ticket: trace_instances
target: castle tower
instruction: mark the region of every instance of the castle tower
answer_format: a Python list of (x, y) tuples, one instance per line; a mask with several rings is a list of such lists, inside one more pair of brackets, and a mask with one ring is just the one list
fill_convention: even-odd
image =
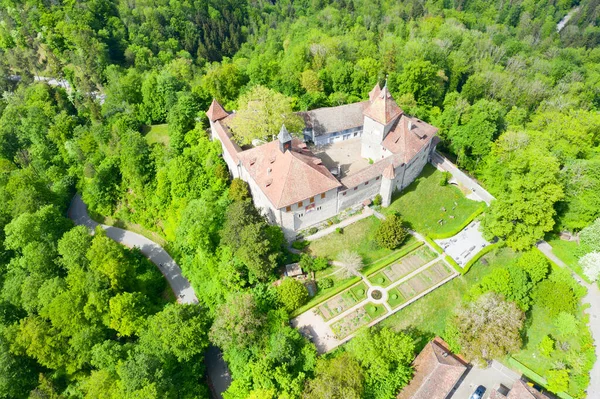
[(382, 179), (380, 191), (380, 194), (382, 198), (382, 206), (385, 207), (389, 206), (391, 204), (392, 196), (394, 190), (394, 186), (395, 172), (393, 164), (389, 164), (384, 170), (382, 174)]
[(291, 152), (292, 144), (292, 137), (286, 128), (284, 124), (282, 126), (279, 133), (277, 137), (279, 141), (279, 148), (282, 153), (285, 153), (285, 151), (290, 150)]
[(361, 156), (376, 161), (383, 158), (383, 148), (381, 144), (397, 120), (403, 112), (392, 97), (387, 87), (387, 83), (380, 91), (377, 84), (369, 94), (370, 98), (370, 104), (364, 111), (364, 118), (363, 131), (361, 143)]

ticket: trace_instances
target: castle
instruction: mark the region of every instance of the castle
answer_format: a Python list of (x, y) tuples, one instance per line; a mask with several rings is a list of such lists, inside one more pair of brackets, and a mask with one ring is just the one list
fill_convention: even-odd
[(256, 206), (264, 211), (271, 223), (279, 223), (288, 239), (294, 239), (297, 231), (305, 229), (333, 217), (342, 211), (374, 198), (377, 194), (381, 195), (383, 206), (389, 206), (394, 191), (404, 189), (420, 174), (436, 145), (437, 128), (404, 113), (396, 103), (386, 86), (382, 88), (377, 84), (369, 94), (369, 100), (353, 104), (325, 108), (299, 113), (305, 119), (304, 140), (294, 139), (283, 125), (276, 140), (244, 150), (238, 146), (232, 138), (228, 123), (237, 114), (228, 112), (214, 99), (207, 113), (213, 140), (219, 140), (223, 148), (223, 157), (233, 177), (240, 178), (248, 183)]

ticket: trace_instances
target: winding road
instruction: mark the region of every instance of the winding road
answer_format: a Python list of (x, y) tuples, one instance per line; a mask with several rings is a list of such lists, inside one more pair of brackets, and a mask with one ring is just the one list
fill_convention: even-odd
[[(74, 221), (76, 225), (84, 225), (93, 232), (99, 224), (105, 231), (108, 237), (130, 248), (136, 247), (140, 249), (143, 254), (159, 268), (176, 296), (178, 303), (187, 304), (197, 304), (198, 300), (192, 287), (189, 282), (182, 274), (180, 267), (164, 249), (156, 243), (141, 235), (122, 229), (97, 223), (91, 219), (87, 211), (87, 207), (78, 193), (73, 198), (68, 211), (68, 217)], [(221, 351), (216, 347), (210, 346), (205, 355), (205, 361), (209, 382), (209, 386), (215, 398), (220, 399), (231, 383), (231, 379), (227, 364), (223, 359)]]
[(168, 253), (160, 246), (154, 242), (143, 236), (120, 228), (99, 224), (91, 219), (87, 211), (87, 207), (78, 193), (73, 199), (69, 208), (68, 213), (69, 218), (73, 220), (76, 225), (84, 225), (93, 232), (95, 228), (99, 225), (105, 230), (108, 237), (130, 248), (138, 247), (145, 256), (156, 265), (165, 277), (177, 298), (178, 302), (184, 304), (197, 304), (198, 300), (192, 287), (187, 279), (183, 276), (180, 268)]

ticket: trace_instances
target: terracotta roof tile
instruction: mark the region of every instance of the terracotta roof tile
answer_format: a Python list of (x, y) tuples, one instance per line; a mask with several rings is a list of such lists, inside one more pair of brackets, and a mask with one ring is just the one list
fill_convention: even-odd
[(359, 171), (341, 179), (342, 184), (347, 188), (351, 188), (382, 175), (384, 171), (389, 165), (393, 165), (393, 168), (396, 168), (403, 163), (402, 158), (399, 153), (380, 160)]
[(279, 148), (279, 139), (248, 150), (238, 154), (241, 161), (252, 177), (274, 206), (278, 209), (294, 204), (330, 190), (342, 186), (339, 182), (320, 161), (309, 151), (303, 148), (301, 140), (293, 139), (292, 144), (292, 150), (282, 153)]
[(232, 138), (229, 132), (228, 128), (223, 125), (224, 121), (218, 120), (214, 123), (215, 130), (221, 142), (235, 163), (239, 163), (238, 154), (242, 152), (241, 148), (239, 146)]
[(374, 120), (383, 124), (387, 125), (400, 115), (403, 113), (403, 112), (392, 97), (386, 85), (381, 91), (371, 102), (368, 108), (364, 111), (364, 115), (369, 117)]
[(435, 341), (429, 342), (416, 358), (413, 363), (415, 371), (413, 378), (409, 384), (398, 394), (397, 399), (445, 399), (456, 383), (467, 369), (466, 365), (456, 357), (436, 339)]
[(437, 133), (438, 129), (426, 123), (415, 118), (402, 115), (396, 124), (387, 135), (382, 144), (386, 149), (394, 154), (403, 154), (403, 162), (409, 162)]
[(548, 397), (540, 392), (529, 386), (521, 380), (516, 380), (507, 395), (504, 395), (495, 389), (493, 389), (490, 393), (489, 399), (548, 399)]
[(373, 89), (369, 92), (369, 97), (371, 103), (381, 92), (381, 88), (378, 82)]
[(214, 121), (213, 122), (224, 118), (228, 116), (229, 115), (219, 103), (214, 99), (213, 100), (206, 114), (209, 119), (209, 120)]
[(390, 163), (384, 170), (382, 174), (384, 178), (390, 179), (390, 180), (395, 178), (395, 169), (393, 165), (393, 164)]

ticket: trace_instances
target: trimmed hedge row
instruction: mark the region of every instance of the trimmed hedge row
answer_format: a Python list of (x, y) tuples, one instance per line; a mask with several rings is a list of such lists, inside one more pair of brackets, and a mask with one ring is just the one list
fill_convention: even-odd
[(430, 238), (435, 239), (443, 239), (452, 237), (457, 234), (470, 224), (475, 218), (485, 211), (487, 207), (486, 203), (482, 201), (482, 205), (474, 212), (462, 223), (455, 229), (449, 232), (445, 233), (432, 233), (434, 232), (428, 234)]
[(458, 273), (462, 275), (464, 274), (463, 270), (457, 263), (457, 262), (448, 255), (446, 255), (445, 258), (446, 262), (448, 262)]
[(361, 281), (362, 279), (357, 276), (347, 282), (341, 285), (325, 295), (321, 297), (315, 302), (310, 301), (304, 305), (297, 309), (293, 311), (290, 315), (292, 318), (297, 316), (329, 299), (344, 290)]
[(421, 241), (418, 241), (402, 249), (390, 256), (375, 262), (368, 266), (362, 271), (365, 276), (369, 276), (373, 274), (409, 253), (425, 244)]
[(470, 260), (467, 262), (463, 269), (465, 271), (461, 274), (466, 274), (474, 263), (476, 263), (481, 257), (495, 249), (501, 247), (503, 243), (499, 242), (498, 242), (494, 244), (491, 244), (485, 247), (479, 252)]
[(431, 245), (435, 250), (438, 254), (442, 254), (444, 252), (442, 248), (434, 241), (429, 236), (425, 235), (424, 238), (429, 245)]

